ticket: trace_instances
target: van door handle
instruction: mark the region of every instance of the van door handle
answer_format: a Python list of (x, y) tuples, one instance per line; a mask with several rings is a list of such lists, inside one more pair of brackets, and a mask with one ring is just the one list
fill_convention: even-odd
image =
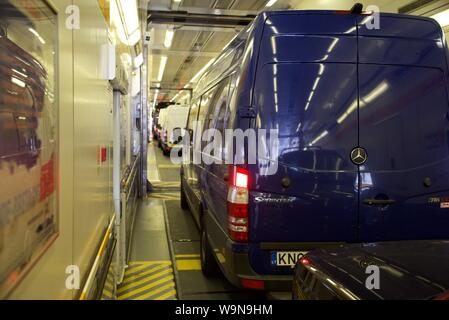
[(384, 206), (391, 205), (396, 203), (396, 201), (392, 199), (365, 199), (364, 201), (363, 199), (363, 204), (373, 206)]

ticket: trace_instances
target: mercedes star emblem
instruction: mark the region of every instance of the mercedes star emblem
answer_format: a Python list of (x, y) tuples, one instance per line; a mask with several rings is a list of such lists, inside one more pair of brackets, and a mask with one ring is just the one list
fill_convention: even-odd
[(368, 157), (367, 153), (365, 149), (360, 147), (356, 147), (358, 148), (354, 148), (351, 153), (351, 161), (356, 165), (360, 166), (366, 163), (368, 159)]

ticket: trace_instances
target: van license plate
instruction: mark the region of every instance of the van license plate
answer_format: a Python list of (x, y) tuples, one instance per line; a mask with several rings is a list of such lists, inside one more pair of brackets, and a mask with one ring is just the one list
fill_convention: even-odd
[(274, 266), (287, 266), (294, 267), (299, 259), (301, 259), (307, 252), (303, 251), (299, 252), (287, 252), (275, 251), (271, 253), (271, 265)]

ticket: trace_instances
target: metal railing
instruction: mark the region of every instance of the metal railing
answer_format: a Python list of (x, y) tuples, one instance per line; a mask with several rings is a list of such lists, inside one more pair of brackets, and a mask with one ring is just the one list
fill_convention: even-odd
[(117, 219), (116, 229), (118, 242), (118, 252), (117, 256), (118, 262), (117, 261), (118, 269), (118, 282), (121, 283), (123, 279), (124, 273), (128, 263), (131, 250), (132, 236), (139, 195), (140, 154), (134, 160), (133, 164), (124, 171), (124, 176), (121, 181), (120, 206), (120, 215)]

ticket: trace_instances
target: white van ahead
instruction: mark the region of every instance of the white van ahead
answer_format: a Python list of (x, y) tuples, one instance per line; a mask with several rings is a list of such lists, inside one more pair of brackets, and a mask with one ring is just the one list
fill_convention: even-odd
[(164, 155), (168, 155), (173, 148), (179, 148), (182, 146), (178, 143), (182, 140), (182, 131), (186, 126), (188, 116), (189, 112), (189, 105), (172, 105), (166, 109), (163, 120), (161, 123), (162, 128), (161, 131), (161, 145)]

